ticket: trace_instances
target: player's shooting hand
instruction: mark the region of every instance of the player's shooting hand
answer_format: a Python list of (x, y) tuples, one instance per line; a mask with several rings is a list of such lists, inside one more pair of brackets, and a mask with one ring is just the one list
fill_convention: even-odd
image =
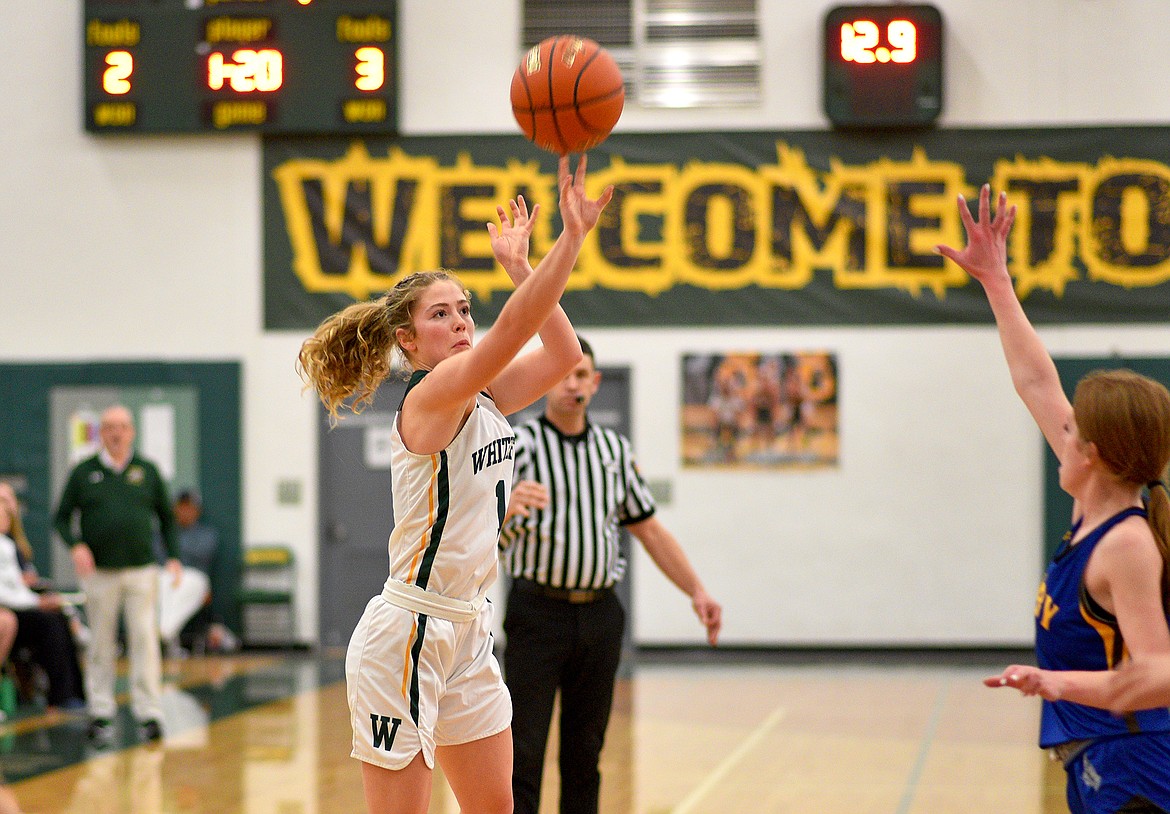
[(706, 627), (708, 643), (712, 646), (716, 646), (722, 623), (722, 607), (700, 586), (692, 596), (692, 606), (701, 623)]
[(509, 202), (508, 208), (497, 206), (499, 225), (489, 221), (487, 228), (491, 242), (491, 248), (496, 259), (507, 272), (516, 286), (532, 272), (529, 262), (530, 239), (540, 208), (539, 204), (535, 205), (530, 214), (522, 194), (518, 196)]
[(597, 199), (591, 199), (586, 195), (585, 186), (587, 159), (585, 154), (581, 154), (575, 173), (570, 176), (570, 163), (568, 155), (561, 156), (558, 165), (558, 180), (560, 191), (560, 209), (565, 232), (570, 234), (583, 235), (589, 231), (596, 225), (601, 213), (612, 197), (613, 193), (613, 185), (608, 185)]
[(984, 285), (1002, 278), (1010, 279), (1007, 268), (1007, 238), (1015, 218), (1016, 206), (1007, 206), (1006, 192), (1000, 192), (994, 217), (990, 211), (990, 187), (986, 183), (980, 190), (978, 210), (979, 214), (978, 223), (972, 216), (965, 199), (960, 195), (958, 199), (958, 209), (967, 237), (967, 246), (960, 250), (944, 245), (935, 246), (935, 251), (955, 262), (974, 278)]

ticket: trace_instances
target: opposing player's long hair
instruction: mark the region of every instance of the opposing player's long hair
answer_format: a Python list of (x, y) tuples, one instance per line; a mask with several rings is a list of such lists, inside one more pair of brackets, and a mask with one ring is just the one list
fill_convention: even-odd
[(1084, 440), (1094, 443), (1103, 462), (1120, 480), (1148, 487), (1147, 510), (1148, 521), (1163, 558), (1163, 603), (1170, 611), (1170, 495), (1167, 491), (1167, 468), (1170, 463), (1170, 391), (1160, 383), (1129, 370), (1092, 371), (1078, 383), (1074, 397), (1074, 413), (1079, 433)]
[[(339, 420), (339, 409), (343, 407), (359, 414), (373, 401), (378, 387), (391, 374), (395, 350), (402, 352), (398, 342), (398, 330), (403, 329), (413, 335), (413, 312), (422, 293), (433, 284), (444, 279), (460, 285), (470, 300), (470, 295), (454, 273), (441, 269), (433, 271), (414, 273), (402, 279), (386, 294), (374, 300), (353, 304), (325, 319), (303, 344), (298, 355), (297, 369), (307, 388), (314, 388), (333, 421)], [(408, 365), (414, 366), (408, 355), (403, 353)]]

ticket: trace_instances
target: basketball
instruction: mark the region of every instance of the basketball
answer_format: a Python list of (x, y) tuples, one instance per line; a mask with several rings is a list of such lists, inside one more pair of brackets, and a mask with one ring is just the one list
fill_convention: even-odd
[(529, 50), (513, 75), (510, 94), (513, 113), (525, 136), (540, 148), (559, 154), (583, 152), (598, 145), (608, 136), (620, 117), (624, 104), (624, 83), (620, 69), (611, 55), (595, 41), (577, 36), (563, 35), (548, 38)]

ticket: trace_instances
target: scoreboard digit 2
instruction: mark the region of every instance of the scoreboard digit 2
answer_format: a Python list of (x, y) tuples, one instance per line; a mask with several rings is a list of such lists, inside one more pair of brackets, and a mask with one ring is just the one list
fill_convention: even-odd
[(250, 132), (297, 134), (394, 134), (397, 129), (397, 17), (395, 0), (84, 0), (84, 126), (91, 133), (205, 133)]

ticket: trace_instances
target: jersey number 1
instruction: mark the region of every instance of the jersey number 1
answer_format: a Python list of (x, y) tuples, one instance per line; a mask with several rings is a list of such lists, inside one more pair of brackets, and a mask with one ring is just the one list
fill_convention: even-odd
[(505, 483), (502, 479), (497, 482), (496, 489), (497, 502), (498, 524), (498, 535), (502, 530), (502, 526), (506, 514), (507, 506), (507, 497)]

